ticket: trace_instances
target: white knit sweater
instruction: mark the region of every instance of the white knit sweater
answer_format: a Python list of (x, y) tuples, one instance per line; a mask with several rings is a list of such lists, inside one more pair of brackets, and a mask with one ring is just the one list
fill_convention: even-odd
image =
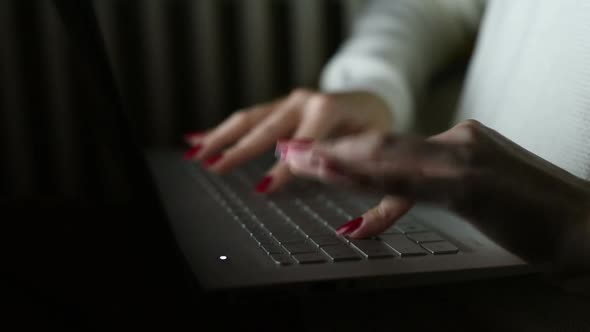
[(456, 121), (468, 118), (476, 119), (493, 128), (525, 148), (580, 177), (590, 179), (590, 0), (490, 0), (486, 2), (473, 0), (378, 0), (369, 3), (357, 22), (351, 36), (329, 62), (322, 74), (320, 85), (324, 91), (368, 90), (382, 97), (389, 106), (394, 115), (394, 128), (400, 132), (407, 130), (413, 122), (413, 110), (417, 93), (432, 75), (468, 46), (473, 37), (478, 38), (461, 96), (460, 106), (456, 115)]

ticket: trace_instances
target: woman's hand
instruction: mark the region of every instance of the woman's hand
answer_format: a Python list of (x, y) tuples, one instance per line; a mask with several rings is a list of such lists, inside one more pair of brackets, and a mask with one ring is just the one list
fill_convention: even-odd
[[(328, 94), (298, 88), (287, 97), (265, 104), (258, 105), (236, 112), (218, 126), (206, 132), (186, 135), (186, 140), (192, 146), (185, 154), (185, 158), (202, 161), (204, 166), (215, 172), (225, 172), (273, 147), (278, 140), (289, 138), (304, 140), (313, 139), (320, 139), (369, 130), (376, 130), (382, 132), (389, 130), (392, 122), (390, 113), (381, 99), (367, 92), (353, 92)], [(284, 163), (278, 162), (261, 181), (255, 189), (260, 192), (272, 192), (288, 181), (291, 173)]]
[[(352, 222), (341, 227), (339, 231), (353, 238), (361, 238), (376, 235), (385, 230), (418, 201), (441, 205), (464, 217), (489, 236), (512, 251), (532, 260), (548, 258), (563, 251), (563, 246), (573, 235), (590, 242), (590, 186), (587, 182), (555, 166), (522, 148), (493, 130), (473, 120), (468, 120), (439, 135), (426, 138), (399, 136), (377, 133), (366, 133), (319, 144), (284, 143), (277, 147), (283, 158), (295, 174), (317, 178), (326, 182), (379, 191), (386, 195), (380, 204)], [(586, 251), (589, 246), (579, 243)]]

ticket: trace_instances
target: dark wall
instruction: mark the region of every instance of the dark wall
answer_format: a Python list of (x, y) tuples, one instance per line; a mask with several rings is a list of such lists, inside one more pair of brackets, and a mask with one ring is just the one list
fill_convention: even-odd
[[(181, 137), (184, 132), (211, 127), (236, 109), (280, 96), (297, 86), (314, 87), (321, 67), (338, 46), (345, 33), (346, 1), (247, 0), (243, 1), (223, 0), (101, 0), (94, 3), (121, 93), (136, 130), (139, 141), (146, 146), (169, 146), (182, 144)], [(40, 194), (74, 196), (93, 189), (99, 179), (91, 175), (105, 167), (96, 157), (91, 135), (86, 135), (94, 124), (84, 115), (97, 106), (96, 99), (101, 97), (85, 83), (75, 63), (81, 61), (72, 48), (50, 0), (8, 0), (0, 2), (0, 118), (2, 168), (1, 177), (2, 191), (12, 196), (28, 196)]]

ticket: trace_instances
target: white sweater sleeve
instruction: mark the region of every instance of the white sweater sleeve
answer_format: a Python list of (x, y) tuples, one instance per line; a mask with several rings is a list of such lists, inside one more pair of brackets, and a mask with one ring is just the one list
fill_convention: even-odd
[(382, 98), (393, 113), (394, 130), (400, 132), (407, 131), (413, 122), (414, 99), (427, 80), (473, 39), (483, 12), (484, 0), (376, 0), (369, 2), (355, 23), (350, 37), (330, 60), (322, 71), (319, 84), (322, 91), (329, 92), (338, 92), (358, 90), (368, 91)]

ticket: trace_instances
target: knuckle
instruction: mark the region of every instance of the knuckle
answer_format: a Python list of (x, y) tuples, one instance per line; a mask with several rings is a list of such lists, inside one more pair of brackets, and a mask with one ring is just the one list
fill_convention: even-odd
[(304, 88), (297, 88), (293, 90), (292, 90), (290, 94), (289, 93), (289, 98), (297, 99), (301, 98), (305, 98), (311, 95), (312, 93), (312, 91), (308, 89)]
[(250, 116), (250, 112), (245, 110), (240, 110), (235, 112), (230, 116), (231, 120), (240, 123), (248, 123), (249, 121)]
[(460, 135), (464, 141), (464, 142), (469, 143), (476, 143), (480, 141), (482, 134), (483, 125), (479, 121), (471, 119), (463, 121), (456, 126), (456, 130), (460, 131)]
[(310, 99), (305, 110), (305, 115), (310, 117), (317, 118), (330, 118), (333, 116), (336, 109), (334, 105), (335, 105), (334, 97), (332, 96), (321, 94), (316, 94)]
[(367, 134), (370, 143), (367, 148), (368, 148), (368, 155), (370, 159), (377, 159), (383, 155), (384, 149), (388, 148), (392, 143), (392, 136), (384, 133), (377, 132)]

